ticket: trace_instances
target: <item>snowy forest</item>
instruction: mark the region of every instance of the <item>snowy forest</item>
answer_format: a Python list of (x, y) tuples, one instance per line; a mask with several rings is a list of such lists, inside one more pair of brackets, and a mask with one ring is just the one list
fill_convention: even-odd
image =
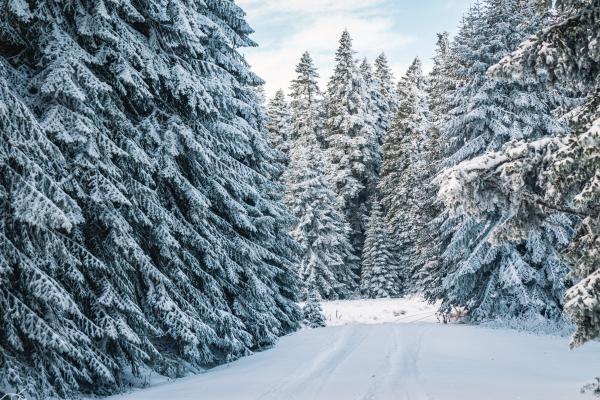
[[(458, 22), (457, 34), (438, 33), (432, 68), (425, 72), (423, 60), (416, 57), (406, 71), (393, 71), (385, 52), (372, 61), (362, 57), (349, 30), (340, 32), (339, 47), (330, 51), (336, 63), (325, 87), (320, 87), (320, 73), (309, 51), (299, 56), (291, 83), (267, 100), (262, 78), (255, 74), (239, 49), (256, 45), (244, 11), (233, 0), (169, 1), (91, 0), (0, 0), (0, 359), (0, 399), (108, 396), (143, 385), (148, 373), (176, 379), (276, 346), (279, 338), (302, 329), (324, 327), (328, 320), (321, 304), (328, 301), (422, 297), (444, 322), (459, 314), (463, 323), (473, 325), (494, 321), (526, 331), (542, 326), (571, 333), (571, 348), (595, 341), (600, 335), (600, 0), (475, 0)], [(583, 390), (600, 396), (600, 380)]]

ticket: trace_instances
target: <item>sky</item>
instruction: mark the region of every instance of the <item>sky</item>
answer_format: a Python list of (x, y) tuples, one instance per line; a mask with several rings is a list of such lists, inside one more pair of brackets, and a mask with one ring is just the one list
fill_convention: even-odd
[(346, 27), (352, 36), (357, 57), (366, 57), (372, 62), (384, 50), (397, 79), (402, 76), (416, 55), (420, 57), (427, 72), (431, 67), (437, 33), (445, 30), (455, 35), (460, 19), (472, 0), (235, 0), (247, 12), (247, 20), (255, 31), (251, 37), (260, 47), (241, 49), (253, 70), (267, 82), (265, 88), (269, 98), (281, 87), (287, 93), (291, 81), (294, 77), (294, 69), (304, 51), (309, 50), (321, 74), (321, 88), (323, 89), (333, 70), (335, 53), (342, 32)]

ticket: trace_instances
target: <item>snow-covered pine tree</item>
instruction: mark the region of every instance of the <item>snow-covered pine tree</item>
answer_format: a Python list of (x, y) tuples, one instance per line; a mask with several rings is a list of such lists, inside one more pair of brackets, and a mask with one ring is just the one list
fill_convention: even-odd
[(453, 207), (460, 207), (476, 215), (491, 209), (514, 210), (513, 216), (502, 228), (501, 233), (510, 238), (520, 238), (527, 232), (543, 224), (548, 213), (563, 211), (579, 216), (582, 220), (578, 234), (567, 252), (567, 258), (573, 269), (573, 277), (581, 280), (567, 292), (565, 309), (578, 327), (571, 344), (579, 345), (600, 335), (600, 314), (597, 308), (600, 296), (599, 254), (600, 190), (598, 183), (600, 163), (600, 120), (598, 59), (600, 33), (596, 28), (599, 22), (600, 1), (566, 1), (561, 3), (561, 18), (526, 41), (513, 53), (490, 70), (492, 75), (504, 79), (538, 79), (583, 92), (588, 96), (586, 101), (564, 117), (570, 121), (573, 132), (566, 138), (546, 138), (512, 143), (500, 152), (483, 156), (477, 163), (470, 161), (459, 165), (460, 174), (452, 174), (446, 188), (443, 192), (445, 200)]
[(377, 120), (379, 109), (377, 103), (379, 95), (375, 84), (372, 67), (365, 57), (359, 67), (366, 89), (366, 95), (367, 109), (372, 122), (374, 123), (373, 127), (372, 136), (369, 137), (366, 152), (373, 155), (376, 180), (371, 186), (367, 188), (371, 194), (377, 183), (382, 161), (382, 144), (379, 139), (384, 137), (386, 133), (378, 131), (375, 122)]
[[(417, 266), (414, 279), (419, 287), (419, 291), (427, 292), (440, 286), (441, 274), (437, 270), (441, 265), (440, 260), (441, 252), (448, 237), (439, 233), (445, 229), (441, 226), (446, 220), (446, 215), (437, 197), (438, 185), (434, 182), (434, 178), (439, 171), (444, 155), (445, 144), (441, 137), (441, 133), (449, 117), (450, 106), (448, 99), (458, 83), (453, 72), (450, 60), (451, 53), (448, 31), (437, 35), (437, 39), (433, 67), (427, 78), (426, 90), (428, 95), (431, 124), (431, 132), (428, 138), (422, 158), (427, 161), (428, 176), (423, 180), (423, 199), (422, 212), (424, 225), (421, 232), (420, 261)], [(454, 44), (459, 43), (464, 32), (460, 29)]]
[[(465, 89), (466, 84), (474, 84), (475, 76), (475, 66), (472, 62), (475, 46), (483, 42), (483, 19), (481, 1), (475, 1), (469, 8), (460, 23), (458, 32), (451, 43), (448, 53), (446, 70), (450, 79), (450, 90), (444, 94), (444, 114), (432, 115), (441, 143), (443, 144), (441, 158), (438, 168), (442, 169), (444, 159), (458, 147), (443, 135), (448, 121), (453, 117), (453, 113), (460, 113), (463, 107), (465, 99), (472, 94)], [(462, 216), (450, 213), (447, 208), (441, 207), (438, 214), (432, 221), (433, 228), (437, 231), (431, 241), (436, 253), (428, 253), (428, 261), (419, 269), (417, 278), (420, 288), (429, 300), (436, 301), (443, 296), (442, 284), (449, 271), (454, 265), (454, 261), (448, 256), (453, 254), (453, 248), (449, 247), (456, 234), (470, 231), (458, 229), (462, 222)], [(434, 187), (438, 183), (434, 181)], [(481, 75), (482, 71), (477, 72)]]
[[(418, 92), (423, 92), (426, 88), (426, 80), (422, 70), (422, 62), (417, 56), (411, 63), (406, 72), (400, 79), (397, 84), (396, 88), (399, 98), (398, 111), (406, 115), (406, 111), (411, 109)], [(400, 108), (404, 105), (404, 111)], [(394, 117), (398, 117), (397, 113)]]
[(308, 294), (306, 302), (302, 309), (304, 321), (305, 325), (311, 328), (317, 328), (326, 326), (326, 319), (321, 307), (320, 301), (320, 297), (318, 291), (314, 290), (310, 290)]
[(368, 94), (367, 101), (372, 101), (373, 97), (374, 86), (373, 68), (369, 62), (368, 58), (364, 57), (359, 66), (360, 72), (365, 84), (366, 89)]
[[(574, 204), (580, 212), (581, 221), (576, 237), (568, 249), (567, 259), (573, 270), (573, 277), (581, 280), (566, 293), (565, 310), (578, 327), (571, 342), (573, 346), (581, 345), (589, 340), (600, 337), (600, 253), (600, 31), (597, 27), (600, 23), (600, 0), (562, 0), (560, 4), (564, 19), (538, 34), (535, 38), (525, 43), (514, 56), (504, 62), (508, 65), (498, 67), (505, 70), (525, 69), (529, 73), (541, 71), (536, 68), (543, 66), (549, 73), (549, 81), (581, 91), (587, 96), (585, 102), (567, 115), (572, 131), (565, 144), (560, 146), (553, 155), (548, 178), (552, 189), (546, 194), (555, 204), (558, 197), (565, 204)], [(548, 52), (552, 52), (556, 57), (547, 57)]]
[(278, 152), (277, 159), (284, 167), (288, 165), (289, 149), (291, 141), (290, 132), (291, 134), (291, 119), (290, 110), (284, 93), (281, 89), (276, 92), (274, 97), (269, 101), (268, 108), (268, 120), (267, 127), (269, 135), (269, 140), (272, 147)]
[(428, 177), (428, 164), (425, 158), (427, 145), (430, 141), (431, 129), (424, 78), (420, 60), (416, 58), (398, 84), (400, 99), (398, 111), (390, 131), (385, 138), (384, 147), (384, 160), (379, 187), (386, 214), (386, 224), (394, 239), (396, 261), (399, 267), (400, 279), (405, 286), (410, 284), (416, 269), (420, 262), (419, 249), (420, 237), (426, 224), (422, 217), (423, 195), (424, 183)]
[(89, 300), (92, 306), (100, 306), (98, 299), (90, 298), (88, 291), (95, 282), (89, 276), (101, 277), (108, 268), (85, 249), (66, 238), (72, 228), (83, 221), (82, 210), (61, 186), (60, 181), (69, 165), (59, 150), (46, 136), (37, 119), (14, 88), (19, 88), (26, 84), (26, 76), (17, 72), (1, 58), (0, 63), (0, 325), (0, 394), (21, 392), (40, 397), (47, 397), (53, 394), (65, 396), (78, 386), (77, 380), (91, 384), (90, 379), (95, 379), (102, 385), (114, 382), (111, 369), (115, 364), (94, 341), (107, 335), (89, 317), (80, 304)]
[(435, 55), (433, 59), (433, 67), (427, 78), (427, 90), (430, 100), (430, 109), (432, 116), (432, 121), (436, 127), (440, 127), (448, 116), (449, 108), (446, 100), (449, 94), (454, 88), (455, 83), (452, 78), (452, 72), (450, 66), (450, 44), (448, 32), (438, 33), (435, 51)]
[(325, 164), (326, 158), (318, 139), (322, 134), (322, 116), (320, 92), (316, 81), (318, 74), (308, 53), (304, 53), (296, 69), (298, 76), (292, 83), (291, 92), (291, 107), (292, 123), (289, 167), (283, 177), (286, 202), (299, 222), (291, 233), (304, 248), (298, 264), (298, 271), (308, 290), (316, 290), (322, 298), (330, 299), (348, 297), (356, 288), (356, 276), (352, 271), (357, 263), (348, 236), (350, 231), (344, 215), (338, 210), (335, 194), (329, 181)]
[(267, 103), (267, 97), (264, 84), (260, 84), (254, 88), (254, 90), (258, 98), (259, 103), (265, 107), (266, 107)]
[[(453, 108), (450, 112), (453, 117), (446, 128), (445, 137), (451, 140), (449, 151), (453, 154), (446, 160), (445, 165), (452, 165), (479, 154), (488, 149), (497, 150), (506, 142), (530, 135), (529, 131), (544, 128), (537, 135), (550, 135), (565, 134), (565, 129), (550, 113), (552, 107), (551, 98), (538, 82), (524, 81), (509, 82), (488, 78), (485, 73), (490, 66), (495, 64), (517, 46), (519, 42), (537, 30), (543, 23), (542, 17), (536, 12), (531, 0), (486, 0), (480, 16), (472, 17), (474, 36), (467, 45), (457, 48), (457, 59), (451, 61), (453, 67), (458, 67), (459, 79), (465, 79), (466, 83), (455, 90), (450, 98)], [(508, 115), (511, 100), (518, 103), (513, 106), (523, 110), (511, 119), (503, 120), (501, 116), (493, 114), (499, 108), (505, 107), (504, 113)], [(487, 127), (485, 121), (498, 121), (499, 125)], [(466, 135), (460, 136), (460, 130), (467, 130)], [(519, 123), (524, 129), (516, 129)]]
[[(3, 367), (14, 370), (1, 374), (3, 387), (12, 386), (32, 396), (47, 397), (53, 395), (66, 396), (78, 391), (104, 392), (117, 388), (127, 365), (135, 371), (146, 361), (159, 361), (158, 352), (152, 344), (139, 336), (158, 336), (160, 331), (151, 325), (136, 303), (135, 293), (123, 279), (131, 267), (110, 263), (96, 246), (96, 237), (87, 237), (88, 232), (93, 231), (110, 243), (112, 238), (127, 244), (128, 238), (120, 207), (132, 205), (115, 182), (125, 178), (113, 160), (127, 155), (113, 140), (110, 129), (97, 129), (102, 123), (100, 110), (116, 110), (109, 86), (98, 79), (91, 70), (92, 56), (73, 41), (67, 32), (73, 31), (70, 18), (52, 4), (32, 3), (11, 11), (2, 24), (3, 40), (9, 39), (8, 47), (18, 48), (24, 57), (1, 59), (7, 71), (7, 84), (15, 78), (14, 93), (22, 102), (9, 101), (7, 111), (31, 119), (32, 135), (55, 161), (46, 168), (28, 172), (30, 183), (20, 185), (19, 191), (33, 200), (20, 202), (17, 195), (10, 203), (17, 207), (16, 224), (11, 227), (22, 235), (7, 233), (12, 237), (14, 249), (25, 249), (25, 253), (9, 253), (12, 276), (4, 287), (6, 299), (12, 299), (6, 309), (14, 316), (3, 320), (2, 327), (11, 337), (11, 341), (2, 344)], [(51, 211), (67, 215), (62, 224), (53, 223), (52, 219), (41, 220), (38, 215)], [(43, 191), (50, 191), (51, 196), (39, 205)], [(55, 200), (60, 205), (53, 210), (47, 205)], [(111, 220), (106, 225), (95, 224), (97, 220)], [(61, 199), (61, 192), (68, 193), (70, 199)], [(17, 145), (18, 141), (10, 140), (9, 146)], [(29, 216), (20, 220), (18, 214)], [(114, 124), (123, 122), (115, 117)], [(53, 187), (52, 178), (59, 184)], [(91, 214), (96, 220), (88, 221)]]
[(365, 243), (362, 256), (361, 292), (366, 296), (370, 298), (383, 298), (398, 297), (401, 293), (401, 284), (397, 266), (393, 254), (393, 249), (381, 207), (379, 199), (374, 196), (371, 202), (371, 212), (367, 227)]
[(374, 65), (373, 83), (374, 87), (373, 93), (375, 128), (379, 144), (383, 146), (385, 136), (391, 127), (393, 119), (396, 114), (398, 106), (398, 94), (394, 82), (394, 76), (388, 63), (387, 58), (383, 52), (376, 59)]
[(290, 96), (291, 100), (290, 104), (292, 125), (290, 140), (290, 148), (294, 141), (301, 137), (309, 135), (315, 135), (320, 146), (325, 144), (324, 134), (325, 114), (323, 108), (323, 96), (319, 88), (318, 83), (319, 74), (309, 53), (305, 51), (295, 69), (297, 76), (292, 82), (290, 89)]
[[(147, 367), (175, 376), (191, 366), (213, 365), (274, 341), (277, 336), (296, 328), (301, 315), (293, 300), (298, 286), (292, 270), (295, 245), (287, 233), (291, 217), (278, 198), (281, 189), (270, 181), (277, 169), (267, 141), (264, 117), (255, 88), (261, 81), (250, 71), (236, 48), (252, 44), (242, 10), (228, 1), (214, 0), (201, 3), (110, 3), (80, 0), (70, 7), (44, 2), (19, 3), (17, 8), (0, 1), (0, 8), (7, 13), (0, 24), (0, 41), (3, 88), (14, 87), (2, 100), (8, 116), (21, 118), (1, 163), (17, 175), (3, 175), (2, 206), (18, 207), (0, 217), (0, 226), (13, 238), (2, 258), (5, 306), (13, 317), (4, 319), (0, 327), (10, 340), (0, 343), (2, 387), (28, 388), (25, 378), (34, 385), (29, 394), (41, 397), (72, 395), (79, 392), (106, 394), (127, 384), (127, 377)], [(19, 148), (25, 149), (36, 163), (22, 159), (20, 167), (10, 157), (19, 157)], [(19, 141), (24, 128), (35, 141), (29, 149)], [(52, 161), (34, 155), (38, 146)], [(20, 174), (26, 184), (16, 186)], [(13, 203), (19, 196), (27, 201)]]
[(308, 291), (317, 291), (322, 298), (329, 299), (348, 298), (356, 288), (357, 278), (353, 270), (357, 263), (349, 238), (350, 229), (343, 214), (337, 207), (336, 197), (329, 183), (324, 164), (325, 155), (318, 145), (314, 134), (303, 136), (295, 141), (290, 153), (290, 164), (283, 177), (286, 187), (286, 202), (298, 221), (291, 233), (303, 248), (298, 265), (298, 272)]
[[(451, 95), (452, 110), (444, 134), (451, 147), (445, 165), (450, 166), (488, 151), (495, 151), (511, 140), (564, 135), (567, 130), (552, 116), (552, 100), (538, 80), (501, 80), (485, 76), (486, 70), (516, 48), (523, 39), (541, 27), (541, 19), (531, 1), (501, 0), (487, 0), (481, 10), (475, 5), (469, 14), (453, 61), (458, 67), (458, 77), (463, 76), (465, 80)], [(490, 212), (476, 220), (459, 212), (445, 220), (443, 227), (450, 233), (441, 233), (451, 238), (444, 249), (442, 266), (437, 271), (443, 273), (443, 282), (436, 297), (444, 299), (443, 309), (455, 305), (468, 307), (473, 320), (501, 317), (519, 317), (527, 314), (530, 318), (541, 317), (556, 320), (561, 319), (562, 295), (565, 287), (567, 270), (559, 255), (560, 250), (570, 242), (572, 221), (563, 214), (549, 215), (546, 224), (536, 231), (531, 231), (517, 243), (492, 238), (495, 227), (511, 216), (505, 213)]]
[(360, 256), (364, 240), (364, 234), (368, 210), (368, 194), (377, 184), (377, 154), (373, 153), (371, 143), (375, 133), (373, 120), (369, 108), (369, 96), (368, 89), (357, 65), (350, 35), (347, 30), (342, 33), (339, 47), (336, 52), (334, 72), (328, 83), (327, 91), (328, 107), (327, 131), (326, 135), (327, 151), (331, 166), (332, 182), (338, 197), (338, 201), (352, 229), (351, 238), (355, 254)]

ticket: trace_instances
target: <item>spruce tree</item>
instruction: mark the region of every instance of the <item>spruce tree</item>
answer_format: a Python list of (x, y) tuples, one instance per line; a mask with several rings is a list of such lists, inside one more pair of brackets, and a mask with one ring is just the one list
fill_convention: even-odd
[[(7, 14), (0, 25), (2, 103), (4, 144), (0, 162), (2, 176), (0, 229), (5, 237), (0, 264), (2, 314), (0, 352), (0, 385), (26, 389), (31, 397), (70, 396), (82, 393), (106, 394), (127, 386), (129, 378), (147, 367), (173, 377), (192, 367), (214, 365), (274, 342), (276, 337), (297, 328), (301, 314), (294, 301), (298, 282), (292, 270), (297, 248), (288, 233), (292, 217), (281, 203), (281, 188), (272, 182), (277, 169), (274, 153), (269, 149), (264, 114), (255, 89), (262, 81), (250, 72), (237, 47), (253, 45), (241, 9), (229, 2), (216, 0), (202, 3), (100, 3), (81, 0), (68, 7), (54, 3), (33, 1), (14, 7), (0, 3)], [(33, 139), (30, 145), (21, 142), (26, 137)]]
[[(443, 308), (457, 305), (469, 307), (472, 320), (480, 320), (497, 317), (540, 317), (556, 320), (561, 319), (562, 297), (566, 282), (566, 267), (559, 257), (559, 253), (569, 241), (572, 234), (572, 221), (563, 215), (549, 215), (545, 225), (538, 230), (530, 232), (517, 243), (494, 236), (494, 229), (511, 215), (492, 211), (475, 219), (459, 212), (448, 214), (443, 224), (446, 232), (440, 233), (446, 243), (438, 271), (442, 285), (438, 288), (436, 297), (444, 299)], [(452, 62), (464, 80), (451, 94), (450, 103), (453, 107), (443, 133), (445, 140), (449, 143), (448, 154), (444, 162), (447, 167), (490, 151), (497, 151), (510, 140), (565, 135), (566, 129), (552, 116), (552, 100), (539, 82), (518, 80), (506, 81), (486, 76), (487, 69), (515, 49), (522, 40), (541, 26), (541, 20), (532, 3), (509, 0), (488, 0), (481, 10), (477, 5), (469, 13), (452, 56)]]
[[(55, 144), (50, 141), (36, 118), (17, 90), (25, 84), (27, 76), (19, 73), (2, 59), (0, 63), (0, 212), (0, 335), (0, 393), (9, 388), (40, 398), (52, 395), (66, 396), (83, 384), (91, 385), (94, 378), (99, 388), (116, 384), (113, 372), (116, 363), (97, 346), (96, 339), (108, 337), (106, 333), (80, 305), (87, 300), (92, 306), (101, 307), (101, 301), (93, 296), (91, 290), (95, 278), (102, 278), (110, 269), (86, 249), (66, 236), (83, 220), (83, 212), (74, 199), (65, 191), (60, 182), (68, 168), (67, 161)], [(123, 348), (131, 344), (124, 341)], [(136, 316), (143, 320), (140, 311)]]
[(433, 67), (426, 81), (426, 90), (428, 97), (431, 123), (429, 135), (425, 139), (421, 159), (425, 161), (422, 188), (422, 203), (420, 210), (423, 225), (419, 232), (419, 255), (413, 280), (418, 286), (418, 290), (426, 292), (440, 285), (439, 274), (436, 270), (440, 265), (441, 250), (444, 246), (447, 236), (439, 235), (444, 229), (442, 225), (446, 218), (441, 203), (437, 198), (438, 186), (435, 181), (435, 177), (440, 170), (444, 154), (445, 144), (441, 137), (441, 132), (448, 119), (450, 109), (448, 99), (457, 84), (450, 62), (450, 45), (448, 31), (437, 35), (437, 40)]
[(379, 108), (377, 104), (379, 95), (378, 91), (378, 87), (376, 87), (372, 68), (370, 64), (365, 57), (359, 67), (366, 89), (366, 95), (365, 100), (367, 104), (368, 113), (373, 123), (373, 133), (368, 139), (367, 147), (364, 151), (373, 155), (374, 159), (373, 161), (374, 175), (373, 181), (370, 187), (367, 188), (368, 192), (372, 193), (377, 182), (382, 162), (382, 144), (380, 141), (386, 133), (378, 131), (375, 122), (378, 118), (378, 114)]
[(314, 134), (320, 146), (324, 146), (324, 131), (325, 117), (323, 96), (319, 88), (318, 83), (319, 74), (309, 53), (304, 52), (295, 70), (297, 76), (292, 82), (290, 96), (291, 100), (290, 105), (291, 110), (292, 128), (289, 140), (291, 146), (294, 140)]
[(370, 298), (383, 298), (398, 297), (401, 293), (401, 284), (397, 266), (395, 262), (390, 237), (385, 222), (384, 216), (381, 209), (380, 202), (375, 196), (371, 203), (371, 213), (367, 227), (365, 243), (362, 261), (361, 292), (366, 296)]
[(287, 103), (284, 92), (280, 89), (276, 93), (274, 97), (269, 101), (268, 108), (268, 120), (267, 127), (269, 135), (269, 141), (272, 147), (278, 152), (277, 159), (285, 168), (288, 164), (290, 141), (291, 143), (291, 117), (288, 103)]
[(373, 121), (369, 108), (369, 96), (368, 89), (354, 57), (355, 53), (352, 47), (352, 40), (348, 31), (343, 31), (339, 47), (336, 52), (334, 72), (328, 83), (327, 91), (328, 105), (327, 132), (326, 140), (331, 169), (332, 182), (340, 205), (352, 229), (351, 238), (355, 254), (359, 257), (363, 245), (366, 220), (368, 213), (368, 194), (377, 183), (377, 155), (372, 150), (372, 139), (375, 134)]
[[(460, 23), (458, 32), (451, 43), (448, 52), (446, 64), (446, 78), (449, 78), (448, 91), (443, 90), (438, 93), (444, 96), (441, 104), (445, 108), (441, 114), (437, 110), (432, 116), (436, 132), (440, 137), (441, 151), (437, 167), (440, 171), (444, 166), (444, 158), (457, 149), (457, 145), (453, 143), (454, 138), (444, 135), (449, 121), (463, 109), (465, 100), (473, 94), (466, 90), (467, 84), (474, 84), (476, 79), (483, 73), (481, 66), (477, 66), (472, 61), (476, 45), (483, 42), (483, 15), (481, 2), (477, 1), (472, 4)], [(429, 253), (428, 259), (421, 267), (417, 273), (416, 279), (426, 298), (434, 302), (443, 297), (443, 281), (455, 264), (455, 260), (449, 256), (456, 254), (458, 258), (461, 253), (452, 251), (453, 238), (457, 240), (459, 234), (471, 231), (464, 229), (458, 229), (463, 221), (462, 216), (451, 213), (444, 207), (440, 207), (432, 221), (433, 228), (436, 232), (431, 242), (436, 253)], [(433, 76), (429, 83), (428, 89), (433, 90), (437, 78)], [(462, 243), (459, 239), (453, 243)], [(439, 184), (434, 181), (434, 188)], [(471, 239), (464, 239), (463, 244)], [(436, 110), (435, 99), (433, 109)], [(435, 50), (437, 56), (439, 48)], [(443, 58), (436, 57), (436, 61)]]
[(310, 290), (308, 295), (307, 300), (303, 308), (303, 314), (304, 322), (308, 327), (313, 328), (326, 327), (326, 319), (323, 313), (320, 302), (320, 298), (318, 292), (314, 290)]
[(290, 154), (290, 165), (283, 178), (286, 186), (286, 202), (298, 221), (291, 233), (303, 248), (297, 268), (307, 290), (318, 292), (321, 298), (330, 299), (348, 298), (357, 286), (357, 278), (353, 271), (357, 263), (348, 238), (350, 229), (343, 215), (337, 207), (335, 194), (332, 190), (325, 171), (323, 151), (319, 147), (313, 134), (296, 140)]
[(489, 70), (492, 76), (509, 81), (520, 79), (538, 80), (562, 87), (566, 86), (587, 94), (587, 99), (564, 116), (570, 123), (573, 132), (566, 138), (545, 138), (529, 141), (524, 140), (512, 143), (501, 151), (483, 156), (478, 163), (468, 162), (457, 166), (461, 173), (451, 175), (452, 181), (443, 196), (450, 203), (477, 215), (490, 209), (513, 210), (512, 217), (498, 230), (506, 237), (514, 240), (544, 224), (547, 215), (558, 211), (577, 216), (581, 221), (576, 237), (567, 250), (566, 258), (573, 270), (572, 277), (579, 281), (567, 291), (565, 309), (577, 326), (571, 345), (579, 345), (600, 335), (600, 314), (596, 306), (600, 297), (600, 280), (597, 267), (599, 263), (599, 214), (600, 190), (597, 183), (600, 163), (599, 80), (597, 57), (598, 30), (600, 3), (592, 1), (565, 1), (560, 4), (561, 17), (550, 26), (540, 30), (532, 37), (522, 43), (519, 49)]
[(455, 83), (452, 78), (452, 72), (450, 62), (450, 44), (448, 32), (437, 34), (437, 39), (435, 53), (433, 60), (433, 66), (431, 71), (427, 78), (427, 90), (430, 100), (430, 110), (432, 115), (432, 119), (438, 130), (445, 121), (450, 110), (448, 106), (447, 98), (452, 90), (454, 89)]
[(395, 87), (393, 74), (388, 64), (387, 58), (383, 52), (376, 59), (374, 64), (375, 68), (373, 76), (373, 82), (374, 88), (373, 90), (374, 114), (376, 134), (379, 144), (383, 146), (385, 136), (390, 129), (393, 119), (396, 114), (399, 100), (397, 91)]
[[(600, 22), (600, 2), (595, 0), (581, 1), (568, 0), (560, 2), (564, 20), (541, 32), (531, 42), (527, 42), (520, 48), (522, 52), (507, 60), (508, 66), (500, 67), (508, 70), (520, 67), (531, 73), (542, 64), (550, 73), (549, 81), (581, 91), (586, 95), (585, 101), (566, 116), (573, 131), (564, 144), (559, 146), (552, 156), (552, 163), (547, 175), (551, 185), (547, 197), (555, 202), (557, 198), (564, 204), (574, 204), (579, 211), (581, 221), (575, 238), (567, 250), (567, 260), (572, 268), (572, 276), (581, 281), (567, 291), (565, 310), (578, 327), (571, 342), (574, 347), (600, 336), (600, 311), (597, 306), (600, 301), (600, 197), (600, 86), (599, 53), (600, 33), (597, 27)], [(551, 49), (556, 53), (557, 59), (544, 58), (544, 52)]]
[(416, 58), (398, 83), (400, 98), (399, 109), (391, 129), (384, 142), (384, 163), (379, 187), (386, 212), (386, 221), (388, 228), (393, 236), (396, 247), (395, 251), (402, 281), (405, 286), (412, 282), (412, 278), (419, 263), (419, 238), (425, 225), (421, 210), (424, 195), (423, 188), (427, 178), (426, 147), (430, 140), (431, 130), (424, 77), (422, 73), (420, 60)]
[(308, 53), (304, 53), (296, 69), (298, 76), (292, 83), (291, 100), (292, 123), (289, 167), (283, 177), (286, 189), (286, 201), (298, 221), (291, 233), (303, 247), (297, 269), (308, 291), (317, 291), (322, 298), (331, 299), (348, 297), (355, 290), (357, 280), (353, 270), (357, 264), (349, 238), (350, 229), (344, 216), (338, 208), (335, 194), (328, 179), (325, 163), (326, 159), (318, 139), (322, 131), (322, 112), (319, 108), (321, 103), (320, 94), (316, 80), (318, 74)]

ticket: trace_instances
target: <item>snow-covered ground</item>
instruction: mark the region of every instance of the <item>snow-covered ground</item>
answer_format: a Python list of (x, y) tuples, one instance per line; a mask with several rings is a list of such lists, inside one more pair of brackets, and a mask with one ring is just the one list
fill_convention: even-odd
[(382, 300), (327, 302), (323, 308), (331, 326), (319, 329), (306, 329), (281, 339), (275, 348), (236, 361), (198, 375), (112, 398), (116, 400), (386, 400), (574, 400), (593, 398), (579, 393), (579, 389), (585, 381), (600, 373), (600, 343), (592, 343), (579, 350), (569, 351), (567, 338), (533, 335), (515, 331), (460, 325), (437, 324), (432, 307), (414, 300)]
[(333, 326), (353, 324), (371, 324), (392, 323), (437, 322), (436, 313), (437, 307), (426, 303), (418, 298), (405, 299), (347, 300), (322, 302), (323, 311), (326, 317), (328, 326)]

